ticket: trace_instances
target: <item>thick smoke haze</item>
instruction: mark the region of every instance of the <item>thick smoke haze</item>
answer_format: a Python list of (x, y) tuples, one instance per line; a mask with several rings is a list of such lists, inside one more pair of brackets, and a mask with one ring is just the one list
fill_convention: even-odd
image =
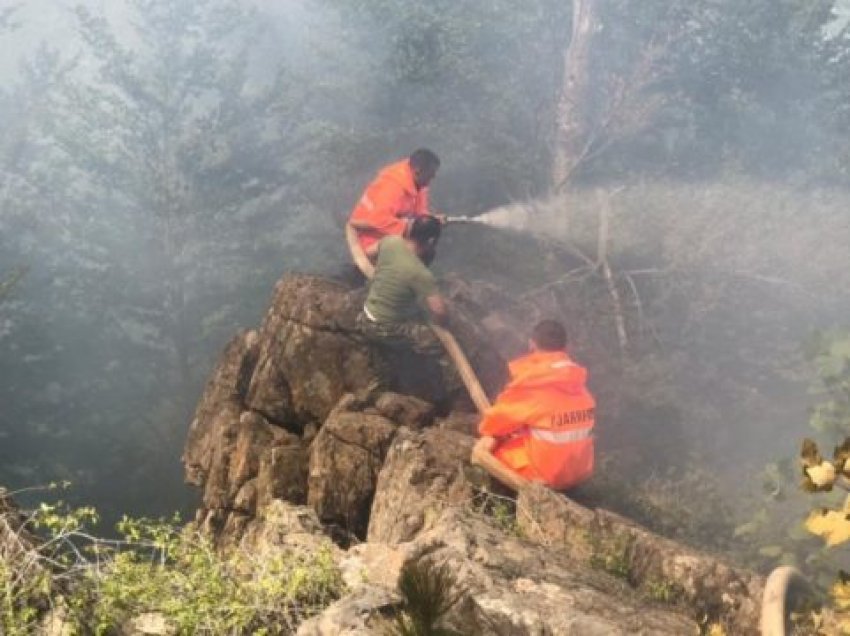
[[(110, 515), (190, 511), (193, 497), (183, 486), (180, 453), (194, 405), (221, 349), (236, 330), (258, 325), (277, 279), (290, 270), (343, 277), (349, 266), (340, 228), (364, 184), (381, 166), (425, 145), (439, 152), (443, 165), (432, 189), (434, 208), (452, 215), (478, 216), (479, 224), (448, 225), (435, 269), (495, 285), (500, 292), (566, 318), (600, 400), (600, 452), (638, 481), (698, 469), (742, 496), (734, 504), (745, 511), (761, 497), (758, 481), (764, 465), (793, 455), (807, 429), (816, 372), (805, 354), (815, 332), (847, 326), (850, 228), (848, 180), (850, 77), (850, 1), (738, 2), (602, 2), (590, 42), (571, 42), (571, 4), (550, 0), (499, 2), (140, 0), (135, 2), (31, 0), (0, 4), (0, 179), (0, 283), (22, 273), (0, 302), (0, 483), (13, 489), (65, 478), (73, 482), (72, 499), (97, 505)], [(555, 174), (559, 160), (569, 167), (566, 181)]]

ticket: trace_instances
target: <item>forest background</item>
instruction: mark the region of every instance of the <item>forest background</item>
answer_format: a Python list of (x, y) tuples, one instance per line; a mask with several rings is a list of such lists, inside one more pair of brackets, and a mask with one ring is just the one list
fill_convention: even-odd
[[(674, 536), (775, 562), (812, 558), (796, 514), (794, 457), (815, 404), (830, 390), (817, 379), (846, 363), (832, 333), (848, 323), (850, 219), (850, 7), (830, 0), (584, 0), (472, 1), (342, 0), (238, 1), (4, 2), (0, 6), (0, 398), (0, 483), (13, 489), (51, 481), (72, 481), (71, 499), (97, 505), (108, 517), (192, 510), (179, 459), (193, 407), (218, 353), (235, 330), (257, 324), (276, 280), (287, 270), (340, 276), (348, 265), (340, 228), (361, 188), (381, 165), (424, 145), (438, 151), (444, 163), (432, 190), (435, 207), (451, 214), (475, 215), (494, 209), (521, 233), (476, 227), (448, 228), (437, 268), (490, 282), (517, 298), (547, 297), (570, 318), (578, 358), (590, 368), (600, 400), (600, 498)], [(826, 422), (829, 442), (848, 427), (840, 418)]]

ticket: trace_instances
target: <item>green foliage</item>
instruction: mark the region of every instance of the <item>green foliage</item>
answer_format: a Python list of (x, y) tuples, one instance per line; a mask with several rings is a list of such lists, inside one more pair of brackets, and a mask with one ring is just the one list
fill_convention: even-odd
[[(810, 493), (830, 492), (835, 487), (846, 492), (850, 490), (850, 333), (843, 331), (816, 334), (809, 346), (809, 358), (816, 370), (817, 380), (813, 392), (818, 401), (809, 420), (812, 428), (833, 438), (838, 435), (845, 435), (843, 443), (835, 447), (831, 460), (822, 456), (815, 441), (808, 439), (803, 440), (800, 457), (803, 478), (802, 489)], [(805, 522), (805, 529), (824, 540), (825, 549), (832, 549), (850, 541), (850, 495), (846, 495), (843, 502), (812, 510)], [(840, 572), (839, 577), (830, 588), (835, 614), (832, 618), (836, 629), (843, 633), (850, 633), (850, 587), (846, 573)]]
[(658, 580), (648, 580), (643, 585), (646, 595), (651, 599), (658, 602), (673, 604), (679, 601), (683, 596), (683, 590), (677, 583), (667, 580), (662, 579)]
[(403, 602), (403, 607), (393, 623), (386, 631), (388, 636), (463, 636), (459, 633), (442, 625), (445, 617), (461, 598), (456, 579), (447, 564), (438, 565), (423, 559), (409, 562), (403, 567), (399, 581), (399, 589)]
[(0, 557), (0, 633), (10, 636), (27, 636), (35, 632), (41, 613), (40, 608), (48, 596), (50, 588), (50, 575), (44, 570), (31, 567), (32, 563), (24, 563), (17, 559), (11, 563)]
[(839, 331), (816, 333), (807, 347), (808, 358), (817, 375), (817, 380), (812, 389), (812, 394), (817, 401), (810, 418), (810, 424), (813, 429), (832, 439), (850, 433), (850, 333)]
[(183, 634), (247, 633), (263, 628), (270, 634), (286, 631), (338, 597), (344, 585), (327, 549), (310, 555), (286, 552), (260, 562), (247, 551), (237, 550), (225, 556), (219, 555), (206, 537), (188, 532), (180, 532), (170, 523), (125, 520), (123, 524), (133, 545), (144, 545), (144, 550), (124, 550), (114, 556), (110, 564), (97, 573), (90, 571), (87, 591), (92, 602), (80, 604), (91, 613), (90, 623), (97, 633), (106, 633), (118, 627), (130, 617), (146, 612), (160, 613)]
[(8, 561), (0, 559), (0, 620), (5, 634), (25, 634), (41, 617), (45, 607), (66, 604), (69, 622), (81, 633), (114, 634), (130, 619), (144, 613), (157, 613), (180, 634), (281, 634), (294, 632), (295, 626), (339, 597), (345, 587), (329, 546), (309, 554), (289, 549), (260, 557), (241, 547), (218, 551), (209, 538), (190, 528), (179, 528), (177, 516), (168, 520), (123, 518), (118, 527), (124, 538), (119, 541), (101, 540), (86, 533), (85, 527), (97, 520), (96, 512), (90, 508), (69, 509), (61, 504), (42, 504), (17, 526), (19, 536), (32, 536), (31, 547)]
[(603, 541), (592, 535), (588, 537), (591, 547), (591, 554), (589, 560), (590, 566), (622, 579), (628, 582), (633, 582), (632, 560), (634, 549), (634, 538), (629, 535), (615, 537), (609, 541)]
[(494, 493), (485, 488), (477, 491), (469, 503), (469, 511), (473, 514), (479, 516), (506, 534), (513, 536), (521, 536), (521, 531), (516, 516), (516, 502), (514, 498)]

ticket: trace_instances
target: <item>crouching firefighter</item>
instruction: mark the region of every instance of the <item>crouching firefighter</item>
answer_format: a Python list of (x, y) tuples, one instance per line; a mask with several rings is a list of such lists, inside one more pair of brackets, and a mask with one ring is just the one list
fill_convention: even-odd
[(485, 469), (496, 479), (515, 490), (531, 481), (540, 482), (556, 490), (566, 490), (591, 477), (594, 465), (594, 448), (593, 435), (595, 400), (586, 387), (587, 371), (570, 359), (566, 351), (567, 341), (565, 329), (558, 321), (544, 320), (534, 328), (530, 341), (530, 353), (510, 363), (511, 380), (498, 397), (496, 402), (485, 414), (479, 426), (480, 438), (472, 451), (472, 461)]

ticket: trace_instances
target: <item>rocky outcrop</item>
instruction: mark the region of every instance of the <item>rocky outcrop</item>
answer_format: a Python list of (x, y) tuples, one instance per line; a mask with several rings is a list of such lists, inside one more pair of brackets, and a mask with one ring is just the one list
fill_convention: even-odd
[[(632, 634), (675, 635), (697, 633), (696, 617), (722, 620), (730, 634), (752, 634), (761, 583), (758, 576), (662, 538), (611, 513), (586, 509), (539, 486), (520, 493), (516, 521), (495, 523), (482, 513), (481, 498), (491, 496), (471, 483), (468, 460), (478, 419), (474, 412), (440, 409), (430, 388), (433, 378), (416, 378), (419, 367), (403, 357), (386, 357), (397, 378), (397, 390), (385, 392), (376, 381), (376, 354), (354, 329), (364, 292), (308, 276), (287, 276), (278, 284), (271, 307), (259, 329), (238, 334), (227, 347), (195, 413), (184, 454), (187, 480), (203, 488), (203, 501), (196, 520), (223, 543), (239, 543), (253, 552), (292, 548), (318, 550), (332, 538), (338, 543), (330, 550), (346, 584), (347, 593), (319, 615), (299, 625), (300, 636), (385, 633), (385, 619), (403, 609), (397, 586), (404, 565), (424, 561), (445, 566), (455, 575), (458, 600), (446, 623), (462, 633), (510, 634)], [(449, 295), (463, 308), (451, 325), (491, 395), (501, 386), (506, 365), (487, 335), (495, 336), (505, 355), (516, 354), (523, 344), (516, 318), (502, 318), (487, 305), (494, 292), (454, 282)]]
[[(189, 430), (183, 458), (187, 481), (204, 489), (197, 521), (215, 534), (240, 534), (259, 508), (275, 498), (313, 506), (324, 520), (356, 534), (364, 534), (377, 474), (392, 437), (400, 426), (421, 429), (434, 423), (436, 394), (434, 378), (422, 376), (422, 366), (406, 355), (372, 351), (354, 326), (364, 299), (364, 289), (350, 290), (335, 282), (309, 276), (288, 275), (277, 284), (271, 305), (259, 329), (239, 333), (228, 345), (207, 384)], [(454, 313), (464, 349), (473, 353), (472, 364), (477, 365), (484, 387), (494, 394), (505, 378), (505, 363), (466, 315), (460, 299)], [(377, 393), (376, 356), (383, 356), (403, 393)]]

